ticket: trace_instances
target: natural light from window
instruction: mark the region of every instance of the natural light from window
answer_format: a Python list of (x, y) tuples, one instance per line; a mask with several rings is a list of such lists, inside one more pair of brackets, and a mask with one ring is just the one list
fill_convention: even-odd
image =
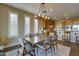
[(25, 16), (25, 25), (24, 29), (25, 27), (24, 34), (26, 38), (26, 40), (30, 40), (30, 36), (29, 38), (30, 32), (30, 17)]
[(34, 31), (35, 35), (34, 40), (35, 44), (38, 40), (39, 42), (39, 37), (37, 36), (38, 34), (38, 19), (35, 19), (34, 22)]
[(14, 13), (10, 13), (10, 17), (9, 24), (9, 36), (17, 36), (18, 34), (18, 15)]

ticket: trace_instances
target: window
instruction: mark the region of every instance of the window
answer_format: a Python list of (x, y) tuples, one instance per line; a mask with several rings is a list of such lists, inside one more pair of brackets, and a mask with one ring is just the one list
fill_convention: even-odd
[(10, 13), (9, 16), (10, 17), (9, 20), (9, 36), (17, 36), (18, 34), (18, 15), (14, 13)]
[(34, 33), (38, 33), (38, 21), (39, 20), (35, 19), (34, 24), (35, 24), (34, 27)]
[(30, 17), (25, 16), (25, 28), (24, 26), (25, 30), (24, 31), (25, 35), (29, 35), (30, 33)]
[(75, 24), (77, 25), (73, 25), (73, 30), (75, 31), (79, 31), (79, 24)]
[[(34, 22), (34, 33), (37, 34), (38, 34), (38, 19), (35, 19)], [(39, 41), (39, 37), (36, 35), (35, 34), (34, 41), (35, 43)]]

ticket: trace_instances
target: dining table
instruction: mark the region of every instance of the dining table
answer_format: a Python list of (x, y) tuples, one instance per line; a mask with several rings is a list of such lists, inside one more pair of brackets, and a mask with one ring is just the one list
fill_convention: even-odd
[[(43, 37), (36, 36), (32, 39), (33, 38), (25, 38), (24, 40), (33, 46), (33, 48), (38, 48), (36, 49), (40, 48), (38, 46), (38, 44), (44, 44), (45, 39), (44, 38), (46, 37), (41, 36)], [(53, 43), (52, 40), (51, 43)], [(54, 48), (54, 47), (53, 46), (53, 48)], [(55, 51), (54, 50), (54, 52), (55, 52)]]
[[(33, 40), (29, 38), (26, 38), (22, 40), (26, 41), (27, 45), (29, 43), (34, 49), (39, 47), (36, 45), (39, 44), (43, 42), (44, 42), (44, 37), (40, 37), (40, 38), (37, 36), (35, 36), (34, 39), (35, 40)], [(30, 52), (29, 50), (28, 54)], [(31, 49), (31, 51), (32, 51), (32, 50)]]
[(39, 43), (44, 41), (44, 37), (40, 37), (39, 39), (39, 36), (36, 36), (35, 35), (34, 40), (28, 38), (27, 40), (27, 38), (23, 39), (33, 45), (35, 45)]

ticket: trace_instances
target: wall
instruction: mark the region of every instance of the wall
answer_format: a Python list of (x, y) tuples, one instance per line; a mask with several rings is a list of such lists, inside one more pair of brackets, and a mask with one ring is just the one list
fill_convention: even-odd
[(1, 5), (0, 6), (0, 13), (1, 11), (0, 15), (1, 13), (0, 17), (1, 15), (0, 20), (1, 24), (0, 22), (1, 26), (0, 25), (1, 30), (1, 34), (0, 32), (2, 38), (2, 36), (8, 37), (7, 36), (7, 30), (8, 30), (7, 26), (8, 22), (7, 23), (8, 17), (7, 19), (8, 15), (7, 16), (8, 12), (8, 11), (5, 6)]

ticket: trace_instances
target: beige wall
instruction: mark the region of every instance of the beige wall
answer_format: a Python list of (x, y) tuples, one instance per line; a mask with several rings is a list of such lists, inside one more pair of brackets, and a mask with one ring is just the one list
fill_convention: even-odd
[[(26, 15), (30, 17), (31, 21), (30, 24), (31, 22), (30, 27), (31, 28), (30, 31), (32, 34), (34, 31), (34, 24), (33, 26), (34, 23), (33, 18), (34, 20), (34, 15), (30, 13), (17, 9), (9, 6), (3, 5), (5, 4), (0, 4), (0, 37), (8, 37), (8, 19), (9, 21), (8, 15), (8, 11), (17, 12), (18, 14), (18, 22), (19, 20), (18, 24), (19, 22), (18, 26), (19, 24), (18, 28), (18, 30), (19, 28), (18, 33), (20, 37), (24, 37), (24, 15)], [(10, 39), (9, 46), (13, 44), (17, 44), (18, 42), (19, 41), (15, 38), (11, 38), (13, 39)]]
[(7, 16), (8, 13), (7, 8), (5, 6), (0, 5), (0, 13), (1, 11), (0, 15), (1, 16), (0, 19), (1, 24), (0, 22), (1, 27), (0, 25), (1, 33), (0, 32), (1, 36), (5, 36), (6, 37), (7, 36), (7, 32), (8, 28), (7, 29), (8, 20), (7, 22), (8, 18), (8, 14)]

